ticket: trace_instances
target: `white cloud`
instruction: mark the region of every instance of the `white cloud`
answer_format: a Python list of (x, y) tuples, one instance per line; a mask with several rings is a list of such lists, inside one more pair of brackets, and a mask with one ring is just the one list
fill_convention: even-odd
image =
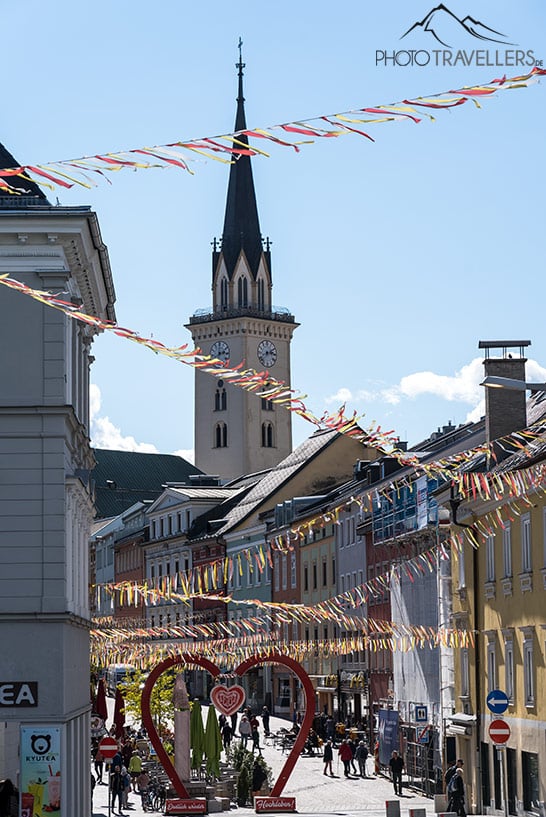
[[(477, 357), (452, 375), (442, 375), (429, 371), (416, 372), (402, 377), (398, 384), (373, 390), (364, 390), (352, 391), (346, 387), (342, 387), (334, 394), (326, 398), (326, 403), (367, 403), (376, 402), (397, 405), (404, 399), (415, 399), (424, 395), (432, 395), (453, 402), (466, 403), (473, 407), (467, 416), (468, 421), (478, 420), (485, 412), (485, 404), (484, 391), (480, 384), (483, 380), (484, 374), (483, 358)], [(526, 366), (526, 377), (529, 382), (546, 382), (546, 369), (533, 360), (528, 360)]]
[(181, 457), (192, 464), (196, 463), (195, 462), (195, 453), (193, 449), (181, 449), (173, 452), (174, 455)]
[(100, 417), (101, 401), (101, 394), (98, 386), (90, 384), (90, 414), (91, 436), (92, 445), (97, 448), (138, 452), (145, 453), (159, 453), (155, 445), (148, 443), (138, 443), (133, 436), (124, 436), (119, 428), (114, 425), (107, 417)]

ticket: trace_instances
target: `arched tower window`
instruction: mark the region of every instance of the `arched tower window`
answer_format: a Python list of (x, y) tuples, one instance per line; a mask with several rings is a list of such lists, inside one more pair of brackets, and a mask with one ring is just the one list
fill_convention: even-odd
[(274, 445), (273, 424), (270, 422), (266, 422), (262, 424), (262, 447), (268, 448), (272, 448)]
[(264, 279), (260, 278), (257, 285), (258, 297), (258, 309), (262, 312), (265, 308), (265, 290)]
[(227, 447), (227, 427), (226, 423), (218, 423), (215, 427), (215, 447), (220, 448)]
[(238, 306), (239, 308), (248, 306), (248, 282), (246, 277), (241, 276), (238, 280)]
[(225, 411), (227, 408), (227, 398), (226, 391), (223, 380), (218, 380), (218, 387), (215, 393), (215, 411)]
[(221, 308), (225, 310), (228, 306), (228, 282), (226, 276), (221, 279), (220, 292)]
[[(261, 406), (262, 410), (267, 411), (273, 411), (274, 409), (274, 403), (270, 400), (265, 398), (261, 398)], [(265, 386), (266, 390), (271, 384), (267, 383), (266, 382)]]

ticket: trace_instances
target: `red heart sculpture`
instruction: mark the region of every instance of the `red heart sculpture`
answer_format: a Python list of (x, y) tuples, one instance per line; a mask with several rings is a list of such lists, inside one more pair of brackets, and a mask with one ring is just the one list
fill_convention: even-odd
[(228, 687), (224, 685), (218, 684), (211, 691), (210, 695), (212, 702), (217, 709), (226, 716), (230, 716), (239, 710), (245, 699), (246, 695), (244, 688), (239, 685), (235, 685)]
[[(141, 702), (142, 720), (157, 756), (177, 793), (182, 799), (189, 799), (189, 795), (183, 783), (178, 776), (174, 767), (161, 742), (151, 716), (150, 699), (153, 687), (158, 677), (171, 666), (188, 664), (204, 667), (215, 679), (220, 673), (220, 669), (208, 659), (198, 656), (182, 654), (164, 660), (151, 671), (143, 689)], [(287, 656), (279, 654), (272, 654), (265, 656), (253, 656), (235, 668), (235, 673), (240, 677), (250, 668), (264, 663), (281, 664), (291, 669), (301, 682), (304, 690), (305, 700), (305, 716), (293, 747), (271, 792), (271, 797), (279, 797), (283, 791), (298, 758), (303, 748), (314, 718), (314, 690), (311, 680), (299, 663)]]

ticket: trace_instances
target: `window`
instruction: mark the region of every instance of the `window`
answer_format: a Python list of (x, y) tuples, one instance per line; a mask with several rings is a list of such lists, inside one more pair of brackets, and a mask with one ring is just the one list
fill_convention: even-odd
[(512, 553), (511, 530), (510, 522), (507, 522), (503, 530), (503, 563), (504, 577), (507, 578), (512, 577)]
[(530, 515), (527, 514), (521, 518), (521, 537), (522, 559), (522, 573), (530, 573), (532, 570), (531, 547), (531, 524)]
[(271, 448), (274, 446), (273, 426), (271, 422), (266, 422), (262, 424), (262, 447)]
[(261, 277), (258, 281), (258, 310), (264, 310), (265, 306), (265, 288), (264, 281)]
[(491, 638), (488, 643), (487, 648), (487, 676), (488, 692), (489, 692), (497, 688), (496, 679), (496, 655), (495, 642), (494, 638)]
[(227, 447), (227, 425), (224, 423), (218, 423), (215, 428), (215, 447), (220, 448)]
[(303, 585), (304, 583), (304, 588), (303, 588), (306, 593), (309, 589), (308, 572), (308, 566), (306, 563), (304, 566), (303, 576), (304, 580)]
[(332, 556), (332, 584), (334, 584), (335, 586), (336, 580), (336, 560), (335, 556)]
[(464, 543), (460, 549), (458, 553), (458, 581), (460, 589), (466, 588), (465, 563), (465, 554)]
[(239, 308), (248, 306), (248, 280), (244, 277), (240, 277), (238, 280), (238, 306)]
[(323, 558), (322, 565), (322, 586), (325, 587), (327, 586), (327, 563), (326, 558)]
[(523, 751), (521, 752), (522, 770), (523, 798), (523, 809), (528, 812), (540, 813), (540, 802), (539, 765), (539, 759), (538, 754)]
[(485, 547), (486, 545), (486, 581), (491, 582), (495, 581), (495, 536), (491, 534), (486, 537)]
[(215, 411), (225, 411), (227, 408), (227, 399), (226, 390), (223, 386), (219, 386), (222, 381), (219, 381), (219, 385), (215, 393)]
[(523, 652), (523, 666), (525, 707), (534, 707), (535, 703), (534, 659), (533, 650), (533, 632), (532, 628), (522, 628), (524, 633)]
[(315, 561), (312, 566), (313, 586), (313, 590), (317, 590), (318, 584), (317, 568), (317, 564)]
[(504, 689), (508, 698), (511, 703), (514, 701), (514, 659), (513, 638), (511, 634), (505, 637), (505, 685)]
[(287, 561), (287, 554), (283, 553), (281, 558), (282, 572), (282, 589), (285, 590), (287, 589), (287, 574), (288, 570)]
[(220, 289), (221, 289), (220, 295), (221, 299), (221, 308), (226, 309), (228, 305), (228, 285), (227, 278), (223, 277), (221, 281)]
[(291, 589), (297, 588), (297, 567), (296, 552), (292, 550), (291, 555)]
[[(267, 411), (274, 411), (274, 406), (273, 401), (265, 398), (261, 398), (261, 406), (262, 410)], [(266, 390), (270, 387), (271, 383), (267, 383), (266, 382), (265, 387)]]
[(273, 558), (274, 587), (274, 591), (280, 591), (280, 586), (279, 553), (275, 551)]
[(461, 697), (469, 697), (469, 662), (468, 649), (463, 647), (460, 652), (461, 685)]

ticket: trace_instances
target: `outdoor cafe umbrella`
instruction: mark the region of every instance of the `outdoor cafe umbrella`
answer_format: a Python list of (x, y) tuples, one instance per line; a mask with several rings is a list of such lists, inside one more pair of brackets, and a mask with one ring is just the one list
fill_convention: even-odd
[(222, 741), (216, 713), (214, 706), (209, 706), (205, 730), (204, 741), (204, 751), (207, 759), (206, 764), (206, 771), (218, 779), (220, 776), (219, 762), (222, 749)]
[(205, 733), (204, 730), (200, 703), (197, 699), (190, 703), (191, 710), (190, 715), (190, 746), (192, 751), (191, 758), (191, 769), (200, 769), (203, 758)]
[(125, 708), (123, 696), (119, 688), (117, 688), (116, 691), (114, 713), (113, 721), (115, 726), (115, 737), (120, 738), (123, 736), (125, 723)]

